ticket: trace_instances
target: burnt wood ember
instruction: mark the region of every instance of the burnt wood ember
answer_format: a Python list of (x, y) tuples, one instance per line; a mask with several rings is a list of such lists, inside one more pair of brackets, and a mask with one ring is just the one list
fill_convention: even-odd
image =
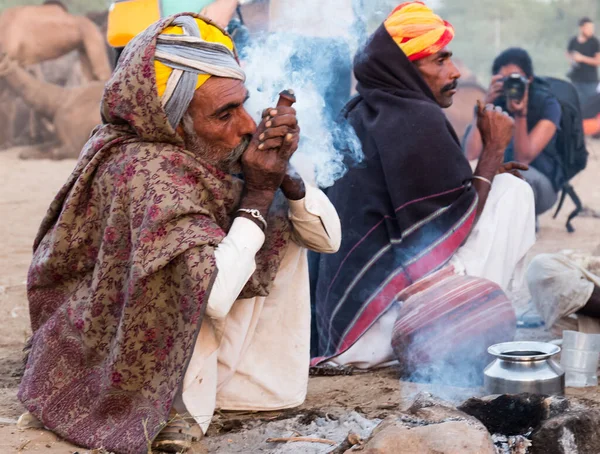
[(549, 397), (541, 395), (520, 394), (518, 395), (501, 395), (497, 397), (490, 397), (481, 399), (471, 398), (458, 407), (459, 410), (476, 418), (484, 424), (490, 433), (508, 435), (522, 435), (540, 426), (544, 420), (568, 409), (568, 402), (565, 398)]

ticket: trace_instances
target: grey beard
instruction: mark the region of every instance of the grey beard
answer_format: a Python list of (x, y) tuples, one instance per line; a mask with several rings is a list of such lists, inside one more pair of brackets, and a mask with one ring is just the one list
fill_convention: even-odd
[(184, 140), (186, 149), (223, 171), (232, 174), (241, 173), (241, 159), (250, 142), (251, 138), (247, 136), (243, 138), (239, 145), (231, 150), (224, 150), (208, 143), (199, 137), (195, 131), (193, 125), (193, 119), (189, 114), (185, 114), (182, 120), (182, 126), (184, 133)]

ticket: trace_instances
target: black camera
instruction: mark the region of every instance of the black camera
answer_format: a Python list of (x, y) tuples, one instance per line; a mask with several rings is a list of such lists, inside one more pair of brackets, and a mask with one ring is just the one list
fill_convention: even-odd
[(521, 101), (524, 97), (526, 88), (529, 82), (527, 78), (518, 73), (513, 73), (503, 79), (503, 93), (507, 100)]

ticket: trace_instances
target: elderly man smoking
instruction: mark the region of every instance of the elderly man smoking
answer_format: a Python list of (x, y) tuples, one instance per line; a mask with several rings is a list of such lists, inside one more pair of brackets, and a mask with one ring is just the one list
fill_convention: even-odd
[[(83, 150), (73, 173), (55, 198), (35, 240), (33, 260), (27, 280), (33, 336), (19, 397), (29, 412), (61, 437), (83, 446), (122, 453), (144, 453), (163, 427), (174, 405), (184, 407), (205, 431), (216, 406), (225, 409), (270, 410), (298, 406), (305, 398), (308, 377), (310, 313), (306, 248), (334, 253), (340, 244), (340, 222), (334, 209), (322, 192), (286, 175), (289, 158), (298, 147), (299, 129), (293, 108), (267, 109), (258, 128), (243, 106), (247, 93), (231, 40), (223, 31), (196, 15), (172, 16), (150, 27), (127, 46), (117, 71), (107, 85), (102, 104), (103, 125), (97, 128)], [(180, 427), (165, 427), (154, 447), (180, 450), (189, 445), (187, 437), (178, 435)]]

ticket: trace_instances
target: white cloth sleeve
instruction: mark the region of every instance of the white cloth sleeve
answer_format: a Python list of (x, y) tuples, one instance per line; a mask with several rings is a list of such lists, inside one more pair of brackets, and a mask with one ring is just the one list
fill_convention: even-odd
[(218, 272), (209, 297), (206, 313), (210, 318), (221, 319), (226, 317), (236, 299), (256, 268), (255, 257), (265, 241), (265, 236), (261, 229), (251, 220), (238, 216), (233, 222), (229, 232), (215, 250), (215, 259)]
[(322, 191), (315, 187), (307, 184), (306, 189), (305, 198), (298, 200), (289, 200), (290, 211), (289, 216), (294, 228), (295, 238), (300, 244), (316, 252), (325, 253), (335, 253), (339, 249), (341, 241), (341, 224), (336, 210), (327, 197)]

